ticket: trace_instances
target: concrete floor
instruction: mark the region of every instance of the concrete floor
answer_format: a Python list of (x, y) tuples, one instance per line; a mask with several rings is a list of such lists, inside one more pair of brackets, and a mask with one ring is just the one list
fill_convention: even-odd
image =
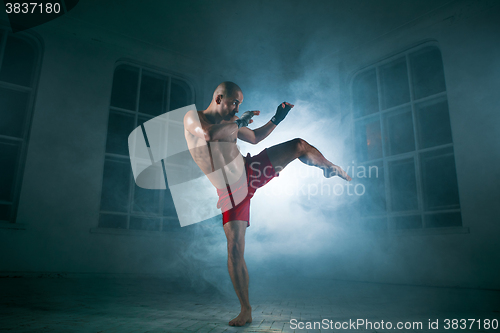
[[(450, 332), (445, 327), (445, 319), (481, 319), (481, 329), (477, 322), (468, 321), (467, 328), (458, 331), (479, 332), (498, 332), (500, 328), (494, 329), (483, 327), (485, 319), (500, 320), (500, 291), (408, 286), (320, 280), (272, 281), (266, 285), (251, 286), (251, 298), (253, 309), (253, 323), (242, 328), (229, 327), (226, 323), (238, 313), (238, 303), (235, 296), (212, 290), (201, 293), (158, 279), (37, 278), (1, 278), (0, 283), (0, 331), (17, 332), (209, 332), (340, 332), (348, 329), (335, 329), (335, 325), (360, 319), (371, 321), (374, 326), (370, 328), (362, 325), (349, 331), (379, 332), (384, 330), (375, 326), (383, 320), (385, 326), (388, 321), (395, 325), (399, 322), (422, 322), (423, 329), (392, 329), (393, 332), (428, 332), (428, 322), (439, 320), (439, 328), (431, 332)], [(324, 320), (333, 321), (333, 329), (302, 330), (290, 328), (290, 319), (297, 319), (297, 324)]]

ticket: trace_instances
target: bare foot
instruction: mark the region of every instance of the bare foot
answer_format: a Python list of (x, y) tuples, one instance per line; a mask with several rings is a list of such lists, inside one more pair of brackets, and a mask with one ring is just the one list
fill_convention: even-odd
[(252, 321), (251, 312), (251, 308), (248, 310), (242, 310), (238, 316), (230, 321), (229, 324), (231, 326), (243, 326), (247, 323), (251, 323)]
[(334, 176), (338, 176), (343, 179), (347, 181), (351, 181), (352, 179), (345, 171), (338, 166), (337, 166), (333, 164), (331, 165), (333, 166), (323, 169), (325, 178), (329, 178)]

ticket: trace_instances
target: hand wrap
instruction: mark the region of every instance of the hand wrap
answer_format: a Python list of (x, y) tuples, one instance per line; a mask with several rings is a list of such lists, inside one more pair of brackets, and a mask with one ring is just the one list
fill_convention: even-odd
[(276, 125), (278, 125), (286, 116), (290, 110), (292, 106), (291, 106), (285, 102), (282, 102), (278, 107), (276, 111), (276, 114), (272, 117), (271, 122)]
[(254, 115), (253, 111), (245, 111), (240, 118), (235, 121), (235, 122), (238, 126), (238, 128), (245, 127), (249, 125), (250, 120)]

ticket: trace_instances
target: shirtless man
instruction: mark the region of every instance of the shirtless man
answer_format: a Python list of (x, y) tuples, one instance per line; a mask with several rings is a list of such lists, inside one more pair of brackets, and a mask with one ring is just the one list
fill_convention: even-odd
[(242, 157), (236, 145), (237, 138), (255, 145), (266, 138), (286, 116), (293, 105), (285, 102), (279, 106), (274, 117), (262, 127), (252, 130), (247, 127), (253, 116), (259, 115), (261, 111), (247, 111), (239, 119), (236, 115), (243, 100), (243, 92), (234, 82), (223, 82), (216, 88), (210, 106), (204, 111), (190, 111), (184, 117), (185, 136), (193, 159), (216, 188), (219, 195), (219, 202), (217, 207), (222, 209), (223, 227), (227, 238), (228, 254), (228, 271), (241, 305), (241, 313), (228, 324), (232, 326), (242, 326), (252, 321), (248, 292), (249, 278), (244, 256), (245, 236), (246, 229), (249, 225), (249, 210), (250, 200), (256, 189), (264, 185), (272, 179), (292, 161), (298, 159), (303, 163), (321, 168), (326, 177), (339, 176), (348, 181), (352, 180), (344, 170), (330, 162), (315, 148), (302, 139), (297, 138), (265, 149), (257, 155)]

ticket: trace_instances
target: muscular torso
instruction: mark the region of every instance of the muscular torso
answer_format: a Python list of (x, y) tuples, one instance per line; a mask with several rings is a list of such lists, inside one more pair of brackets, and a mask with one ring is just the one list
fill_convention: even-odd
[[(240, 153), (236, 144), (238, 131), (227, 137), (214, 141), (208, 142), (201, 138), (195, 136), (185, 129), (185, 136), (189, 150), (193, 159), (200, 168), (216, 188), (222, 189), (226, 188), (226, 184), (233, 184), (241, 177), (244, 171), (244, 158)], [(203, 122), (209, 122), (202, 111), (197, 112), (199, 119)], [(222, 121), (221, 124), (233, 122), (238, 118), (234, 117), (228, 121)]]

